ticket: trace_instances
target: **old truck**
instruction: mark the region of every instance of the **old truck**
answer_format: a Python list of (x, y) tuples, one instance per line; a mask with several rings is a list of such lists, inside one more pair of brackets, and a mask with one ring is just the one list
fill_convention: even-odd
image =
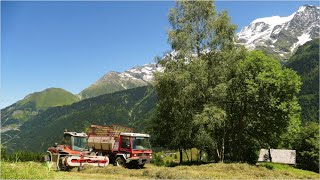
[(57, 170), (68, 170), (73, 167), (77, 167), (80, 169), (85, 165), (100, 166), (104, 167), (111, 163), (114, 165), (131, 168), (142, 168), (145, 164), (150, 162), (152, 158), (152, 152), (149, 141), (149, 134), (134, 133), (132, 128), (117, 125), (105, 126), (92, 125), (87, 128), (86, 133), (69, 132), (67, 131), (64, 132), (64, 139), (61, 145), (56, 144), (55, 146), (48, 148), (48, 161), (55, 165)]

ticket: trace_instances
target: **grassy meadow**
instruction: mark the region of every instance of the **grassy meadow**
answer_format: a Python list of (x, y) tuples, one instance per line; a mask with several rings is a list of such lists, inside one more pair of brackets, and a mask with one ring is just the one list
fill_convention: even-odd
[(242, 179), (318, 179), (320, 178), (319, 174), (313, 172), (297, 169), (286, 165), (272, 164), (263, 164), (258, 166), (238, 163), (227, 164), (223, 163), (215, 163), (203, 165), (186, 166), (166, 167), (161, 166), (161, 167), (151, 164), (147, 164), (143, 169), (126, 169), (109, 165), (103, 168), (97, 167), (87, 167), (78, 173), (77, 168), (72, 169), (70, 172), (56, 171), (49, 168), (46, 164), (33, 162), (16, 162), (14, 163), (1, 161), (1, 179), (235, 179), (233, 178)]

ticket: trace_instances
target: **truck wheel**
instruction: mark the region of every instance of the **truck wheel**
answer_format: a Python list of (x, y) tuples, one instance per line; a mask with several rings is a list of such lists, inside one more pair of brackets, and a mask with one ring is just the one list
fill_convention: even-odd
[(121, 167), (125, 167), (125, 160), (121, 157), (117, 157), (115, 161), (116, 166)]

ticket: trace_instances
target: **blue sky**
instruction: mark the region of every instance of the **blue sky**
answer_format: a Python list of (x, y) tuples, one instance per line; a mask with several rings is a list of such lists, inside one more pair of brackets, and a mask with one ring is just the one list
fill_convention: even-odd
[[(175, 5), (173, 1), (151, 2), (75, 2), (22, 2), (5, 2), (1, 1), (1, 91), (0, 108), (4, 108), (23, 98), (30, 93), (40, 91), (52, 87), (59, 87), (76, 94), (93, 83), (110, 70), (121, 72), (135, 66), (153, 62), (154, 56), (161, 55), (166, 51), (170, 49), (166, 33), (170, 26), (167, 19), (168, 10)], [(233, 21), (240, 29), (247, 25), (256, 18), (266, 17), (275, 15), (284, 16), (292, 15), (302, 4), (319, 4), (315, 1), (286, 1), (282, 2), (272, 1), (267, 2), (251, 1), (239, 1), (235, 2), (225, 1), (216, 1), (216, 10), (227, 10)]]

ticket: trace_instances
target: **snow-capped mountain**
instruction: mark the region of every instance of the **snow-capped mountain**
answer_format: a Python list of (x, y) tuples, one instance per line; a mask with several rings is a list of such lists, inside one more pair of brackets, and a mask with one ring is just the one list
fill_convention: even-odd
[(316, 6), (308, 5), (304, 5), (299, 8), (298, 11), (286, 17), (275, 16), (257, 19), (241, 30), (237, 35), (239, 44), (243, 44), (250, 49), (260, 49), (264, 50), (269, 53), (275, 54), (284, 59), (288, 58), (296, 49), (300, 45), (304, 44), (306, 42), (319, 37), (320, 19), (320, 7)]
[(145, 64), (144, 66), (138, 66), (128, 70), (120, 74), (121, 77), (125, 78), (129, 78), (142, 80), (148, 83), (151, 83), (153, 80), (153, 73), (156, 72), (163, 71), (163, 69), (160, 65), (153, 63), (149, 64)]
[[(275, 16), (256, 19), (248, 26), (247, 26), (238, 33), (238, 43), (244, 45), (250, 49), (262, 49), (267, 53), (279, 57), (279, 59), (286, 59), (293, 53), (298, 46), (303, 44), (312, 39), (319, 38), (320, 18), (320, 7), (308, 5), (304, 5), (298, 9), (298, 11), (286, 17)], [(112, 71), (106, 74), (89, 87), (80, 92), (81, 98), (88, 98), (100, 95), (137, 87), (144, 86), (151, 84), (153, 79), (153, 73), (159, 71), (163, 71), (163, 68), (156, 64), (147, 64), (142, 66), (138, 66), (121, 73)], [(173, 51), (167, 55), (175, 57), (177, 52)]]
[(152, 63), (151, 64), (147, 64), (142, 66), (138, 66), (121, 73), (112, 71), (106, 74), (93, 84), (87, 88), (80, 92), (81, 97), (83, 98), (87, 98), (94, 97), (99, 95), (106, 94), (127, 89), (135, 88), (136, 87), (145, 86), (151, 84), (153, 80), (153, 74), (154, 72), (163, 71), (163, 68), (156, 64)]

